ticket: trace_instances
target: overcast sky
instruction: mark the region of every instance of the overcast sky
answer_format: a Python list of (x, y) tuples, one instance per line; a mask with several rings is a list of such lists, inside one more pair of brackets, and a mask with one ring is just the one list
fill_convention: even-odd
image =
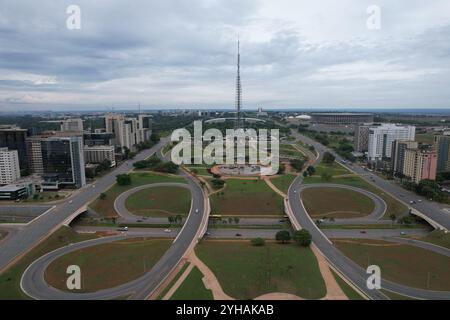
[[(0, 111), (50, 109), (54, 110), (115, 109), (136, 108), (139, 103), (145, 108), (188, 108), (233, 107), (236, 66), (236, 42), (239, 33), (241, 40), (241, 53), (244, 108), (338, 108), (450, 108), (450, 0), (314, 0), (95, 0), (38, 0), (0, 0)], [(81, 13), (81, 30), (68, 30), (66, 8), (72, 4), (80, 5)], [(369, 30), (367, 8), (374, 3), (381, 9), (381, 30)]]

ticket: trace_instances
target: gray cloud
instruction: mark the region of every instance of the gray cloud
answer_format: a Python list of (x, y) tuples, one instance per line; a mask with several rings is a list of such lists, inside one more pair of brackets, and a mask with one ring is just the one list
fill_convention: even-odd
[(367, 1), (347, 0), (341, 3), (349, 10), (345, 11), (333, 2), (322, 0), (322, 4), (283, 0), (275, 10), (269, 1), (206, 0), (134, 1), (78, 1), (82, 12), (82, 29), (74, 32), (66, 29), (66, 9), (73, 1), (40, 0), (39, 5), (23, 0), (0, 0), (0, 110), (14, 109), (18, 105), (28, 109), (45, 108), (57, 109), (113, 106), (118, 107), (134, 106), (139, 102), (148, 107), (231, 107), (234, 101), (233, 90), (235, 71), (236, 37), (241, 33), (245, 107), (448, 107), (450, 95), (447, 89), (450, 83), (450, 10), (443, 14), (442, 1), (398, 1), (395, 5), (381, 0), (383, 22), (381, 31), (371, 32), (365, 28)]

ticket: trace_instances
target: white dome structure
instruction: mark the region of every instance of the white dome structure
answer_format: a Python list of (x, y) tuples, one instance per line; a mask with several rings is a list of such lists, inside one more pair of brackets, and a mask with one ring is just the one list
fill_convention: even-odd
[(300, 115), (296, 117), (296, 119), (303, 120), (311, 120), (312, 118), (311, 116), (307, 115)]

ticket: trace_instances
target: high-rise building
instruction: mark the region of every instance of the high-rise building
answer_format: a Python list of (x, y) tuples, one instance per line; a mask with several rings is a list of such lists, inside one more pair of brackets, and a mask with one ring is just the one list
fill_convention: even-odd
[(89, 133), (85, 132), (83, 135), (84, 140), (84, 144), (87, 146), (105, 145), (109, 145), (114, 146), (114, 142), (115, 136), (113, 133), (103, 132), (95, 132), (93, 133), (89, 132)]
[(26, 139), (27, 152), (28, 158), (28, 165), (30, 173), (41, 176), (44, 174), (41, 145), (42, 136), (31, 136)]
[(369, 133), (370, 125), (359, 125), (355, 127), (355, 134), (354, 147), (355, 151), (359, 152), (364, 153), (368, 151), (369, 135)]
[(26, 146), (27, 130), (19, 128), (16, 126), (6, 125), (2, 125), (4, 126), (0, 126), (0, 148), (7, 148), (10, 150), (17, 150), (19, 158), (19, 164), (23, 174), (27, 172), (28, 168), (27, 151)]
[(109, 160), (111, 163), (111, 167), (114, 167), (116, 165), (115, 156), (115, 148), (114, 146), (106, 145), (95, 145), (93, 146), (84, 146), (85, 162), (87, 163), (91, 163), (96, 164), (101, 163), (106, 160)]
[(437, 156), (436, 152), (432, 151), (424, 151), (417, 149), (405, 149), (405, 157), (404, 161), (403, 174), (411, 179), (412, 182), (418, 183), (422, 180), (436, 180), (437, 164)]
[(16, 150), (10, 150), (7, 148), (0, 148), (0, 185), (7, 185), (12, 183), (18, 180), (21, 176), (20, 171), (18, 151)]
[(61, 126), (61, 131), (83, 131), (83, 120), (79, 118), (69, 118), (71, 119), (66, 119), (62, 121)]
[(132, 151), (135, 151), (135, 145), (141, 141), (138, 132), (138, 123), (137, 119), (133, 118), (126, 118), (122, 115), (108, 114), (105, 117), (105, 122), (106, 132), (114, 134), (113, 142), (116, 147), (120, 147), (122, 149), (127, 148)]
[(435, 140), (434, 145), (437, 152), (438, 160), (437, 168), (438, 172), (450, 172), (450, 136), (448, 135), (437, 135), (439, 136), (435, 136)]
[(78, 188), (82, 187), (86, 184), (84, 155), (82, 137), (76, 136), (62, 137), (53, 136), (49, 137), (44, 137), (41, 142), (41, 146), (44, 176), (45, 183), (42, 186), (49, 186), (50, 183), (57, 187), (60, 185), (72, 185)]
[(391, 151), (391, 165), (392, 171), (396, 174), (404, 174), (403, 170), (404, 168), (405, 157), (405, 153), (407, 149), (418, 149), (418, 142), (414, 141), (409, 141), (395, 140), (393, 143)]
[(391, 158), (391, 153), (392, 145), (393, 141), (398, 140), (415, 140), (415, 126), (398, 126), (394, 124), (384, 124), (377, 127), (371, 127), (369, 130), (368, 155), (368, 160), (373, 161), (382, 160), (387, 158)]
[(140, 114), (138, 116), (138, 124), (139, 128), (138, 131), (139, 139), (137, 139), (141, 142), (146, 142), (150, 140), (152, 133), (152, 120), (153, 116), (150, 115)]

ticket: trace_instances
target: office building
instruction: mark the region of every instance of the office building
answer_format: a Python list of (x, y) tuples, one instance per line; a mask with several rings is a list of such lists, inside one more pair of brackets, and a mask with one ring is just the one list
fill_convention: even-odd
[(35, 188), (33, 183), (31, 182), (24, 182), (22, 183), (12, 184), (0, 187), (0, 200), (12, 200), (25, 199), (31, 197), (35, 192)]
[(391, 151), (394, 140), (403, 140), (408, 141), (415, 140), (415, 126), (398, 126), (394, 124), (384, 124), (377, 127), (371, 127), (369, 130), (368, 153), (368, 160), (373, 161), (382, 160), (387, 158), (391, 158)]
[(114, 146), (114, 142), (115, 136), (113, 133), (102, 132), (96, 131), (98, 132), (90, 133), (84, 133), (83, 137), (84, 139), (84, 144), (87, 146), (95, 146), (99, 145), (101, 146), (110, 145)]
[(42, 137), (40, 136), (34, 136), (26, 138), (26, 145), (27, 149), (28, 161), (29, 172), (32, 174), (42, 176), (44, 173), (42, 157), (41, 143)]
[(422, 180), (435, 180), (437, 171), (437, 156), (436, 152), (432, 151), (422, 151), (418, 149), (406, 149), (405, 154), (403, 172), (405, 176), (410, 178), (412, 182), (418, 183)]
[(111, 163), (111, 167), (114, 167), (116, 165), (115, 156), (115, 148), (114, 146), (106, 145), (95, 145), (91, 146), (85, 146), (84, 148), (85, 162), (87, 163), (94, 164), (98, 164), (103, 162), (108, 159)]
[(152, 118), (154, 118), (150, 115), (140, 114), (138, 116), (138, 123), (139, 127), (138, 131), (139, 139), (137, 139), (141, 142), (146, 142), (150, 140), (152, 132)]
[(83, 120), (79, 118), (71, 118), (69, 119), (63, 120), (61, 124), (61, 131), (83, 131)]
[(28, 167), (28, 163), (26, 146), (27, 130), (19, 128), (15, 126), (7, 125), (2, 125), (0, 128), (0, 148), (7, 148), (10, 150), (17, 150), (19, 159), (19, 165), (24, 175), (27, 173)]
[(355, 133), (354, 148), (356, 152), (364, 153), (368, 151), (369, 133), (370, 125), (359, 125), (355, 127)]
[(86, 184), (85, 171), (85, 165), (82, 138), (78, 136), (61, 137), (55, 136), (51, 136), (42, 138), (41, 145), (44, 183), (42, 185), (44, 189), (56, 189), (60, 186), (73, 186), (77, 188), (81, 188)]
[(436, 150), (438, 159), (437, 170), (439, 172), (450, 172), (450, 135), (437, 135), (439, 136), (435, 136), (434, 146)]
[(405, 157), (405, 153), (407, 149), (418, 149), (418, 142), (414, 141), (409, 141), (395, 140), (393, 143), (391, 153), (391, 168), (395, 175), (396, 174), (404, 174), (403, 170), (404, 168)]
[(0, 185), (7, 185), (12, 183), (16, 181), (21, 178), (20, 170), (19, 159), (17, 150), (10, 150), (7, 148), (0, 148)]
[(126, 118), (122, 115), (108, 114), (105, 117), (105, 122), (106, 132), (114, 134), (113, 144), (116, 148), (120, 148), (122, 152), (126, 148), (132, 151), (135, 151), (135, 145), (141, 141), (138, 132), (138, 124), (137, 119), (133, 118)]

